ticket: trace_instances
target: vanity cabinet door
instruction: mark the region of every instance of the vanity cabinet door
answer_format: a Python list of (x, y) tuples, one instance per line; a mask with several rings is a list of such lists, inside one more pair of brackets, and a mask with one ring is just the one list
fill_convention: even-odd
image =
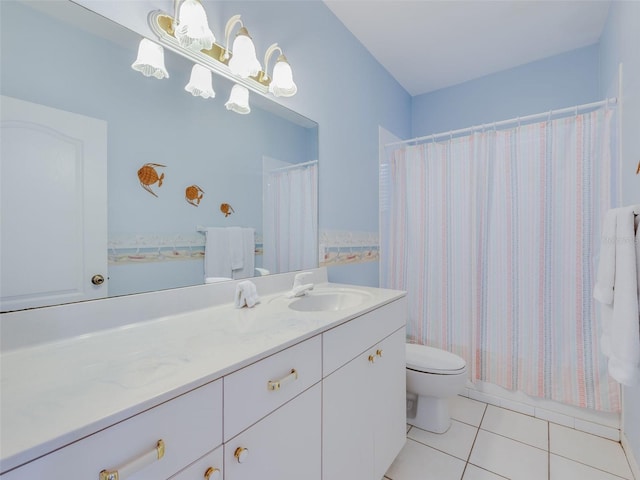
[(223, 447), (221, 446), (216, 449), (195, 462), (177, 474), (169, 478), (169, 480), (223, 480)]
[(367, 351), (334, 372), (323, 380), (323, 437), (322, 441), (323, 453), (323, 480), (341, 479), (358, 480), (373, 480), (373, 425), (378, 419), (369, 417), (369, 407), (371, 400), (371, 382), (374, 365), (367, 359), (371, 353)]
[(342, 478), (352, 480), (369, 480), (382, 478), (404, 444), (406, 437), (406, 416), (405, 329), (401, 328), (330, 375), (323, 380), (323, 480)]
[(406, 442), (406, 329), (402, 328), (382, 341), (376, 348), (376, 359), (374, 371), (375, 380), (370, 384), (374, 391), (372, 395), (372, 406), (375, 410), (371, 415), (375, 418), (374, 439), (374, 479), (381, 479)]
[[(225, 480), (321, 480), (321, 384), (318, 383), (279, 408), (237, 436), (225, 443), (224, 450)], [(334, 479), (350, 477), (340, 475)]]

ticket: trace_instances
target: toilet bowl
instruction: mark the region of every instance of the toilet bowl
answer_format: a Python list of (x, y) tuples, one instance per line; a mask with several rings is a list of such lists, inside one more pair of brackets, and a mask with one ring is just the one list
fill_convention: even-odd
[(447, 402), (449, 398), (462, 392), (467, 380), (467, 369), (465, 360), (459, 356), (441, 349), (415, 344), (406, 344), (406, 379), (407, 401), (407, 423), (421, 429), (436, 433), (444, 433), (449, 429), (451, 421)]

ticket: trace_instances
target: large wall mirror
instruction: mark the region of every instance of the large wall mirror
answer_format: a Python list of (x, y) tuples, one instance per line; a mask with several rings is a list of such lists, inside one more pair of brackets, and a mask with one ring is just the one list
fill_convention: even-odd
[[(0, 266), (1, 311), (5, 311), (202, 284), (207, 276), (214, 281), (317, 267), (317, 188), (318, 124), (252, 92), (250, 114), (242, 115), (224, 109), (232, 84), (214, 75), (215, 99), (196, 98), (185, 91), (192, 64), (173, 52), (164, 51), (169, 79), (148, 78), (129, 68), (136, 57), (140, 36), (70, 1), (52, 0), (40, 2), (3, 0), (1, 20), (1, 72), (0, 85), (2, 122), (1, 185), (2, 229)], [(228, 270), (230, 260), (237, 264)]]

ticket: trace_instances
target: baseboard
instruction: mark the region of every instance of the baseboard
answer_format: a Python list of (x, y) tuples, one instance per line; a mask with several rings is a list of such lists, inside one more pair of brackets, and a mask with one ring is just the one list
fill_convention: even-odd
[(635, 479), (640, 480), (640, 468), (637, 460), (634, 455), (633, 451), (624, 432), (621, 432), (621, 441), (622, 447), (625, 453), (630, 467)]

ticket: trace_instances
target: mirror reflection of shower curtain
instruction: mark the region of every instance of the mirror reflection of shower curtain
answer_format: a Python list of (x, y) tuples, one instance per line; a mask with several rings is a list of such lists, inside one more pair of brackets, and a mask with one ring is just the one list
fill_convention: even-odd
[[(308, 162), (301, 164), (288, 164), (264, 157), (264, 189), (263, 266), (272, 273), (280, 273), (318, 267), (318, 240), (317, 227), (318, 223), (317, 202), (317, 161)], [(288, 165), (280, 168), (271, 168), (274, 164)]]

